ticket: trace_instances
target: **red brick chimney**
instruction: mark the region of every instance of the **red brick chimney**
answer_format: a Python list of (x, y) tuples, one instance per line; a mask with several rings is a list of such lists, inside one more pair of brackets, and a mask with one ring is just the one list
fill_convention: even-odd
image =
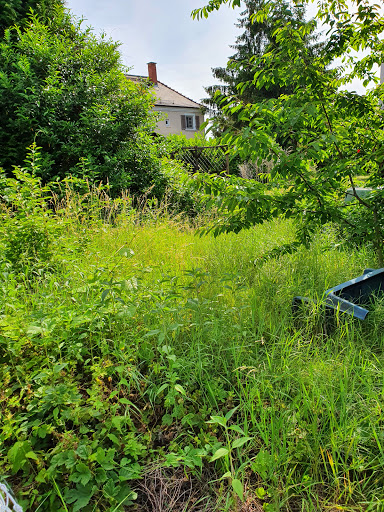
[(157, 74), (156, 63), (154, 62), (150, 62), (146, 65), (148, 65), (148, 76), (150, 80), (151, 81), (155, 84), (157, 84)]

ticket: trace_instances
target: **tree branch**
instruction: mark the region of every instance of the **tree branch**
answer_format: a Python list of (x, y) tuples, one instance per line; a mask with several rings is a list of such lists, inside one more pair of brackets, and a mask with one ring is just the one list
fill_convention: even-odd
[[(323, 110), (324, 114), (326, 118), (330, 133), (334, 135), (333, 128), (327, 112), (326, 110), (323, 102), (321, 102), (321, 106)], [(337, 143), (335, 141), (334, 143), (336, 148), (338, 152), (340, 158), (344, 158), (344, 157)]]
[(348, 177), (350, 181), (351, 187), (352, 188), (354, 197), (358, 200), (358, 202), (370, 210), (372, 209), (371, 205), (363, 200), (362, 198), (358, 196), (354, 183), (352, 175), (349, 172)]

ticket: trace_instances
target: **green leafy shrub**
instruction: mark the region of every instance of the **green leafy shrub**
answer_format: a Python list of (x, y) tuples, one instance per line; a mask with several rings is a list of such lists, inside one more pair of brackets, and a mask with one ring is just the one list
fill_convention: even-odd
[[(13, 171), (15, 178), (8, 178), (4, 173), (0, 174), (0, 191), (3, 238), (3, 252), (5, 261), (11, 264), (14, 270), (19, 271), (24, 270), (35, 271), (43, 268), (47, 269), (57, 255), (56, 252), (60, 244), (60, 238), (64, 231), (65, 224), (52, 216), (52, 212), (48, 208), (49, 188), (41, 186), (41, 180), (30, 172), (30, 168), (15, 167)], [(33, 144), (27, 162), (34, 172), (39, 169), (38, 161), (39, 157), (38, 148)]]
[(200, 147), (215, 146), (220, 144), (220, 139), (216, 138), (206, 138), (202, 133), (198, 133), (192, 138), (188, 138), (182, 134), (172, 134), (166, 137), (166, 144), (167, 150), (171, 152), (180, 149), (184, 147), (192, 147), (196, 146)]
[(375, 229), (379, 226), (382, 231), (384, 225), (383, 190), (375, 190), (372, 195), (371, 199), (374, 214), (363, 205), (360, 204), (355, 201), (347, 205), (345, 209), (348, 213), (348, 218), (349, 222), (348, 226), (342, 226), (340, 229), (342, 236), (346, 241), (349, 244), (353, 247), (365, 246), (374, 249), (376, 249), (372, 234), (375, 233)]
[[(249, 74), (230, 96), (222, 98), (221, 106), (223, 114), (238, 122), (241, 128), (229, 126), (223, 138), (229, 146), (236, 147), (240, 156), (261, 165), (269, 162), (274, 190), (254, 184), (231, 181), (225, 186), (220, 179), (210, 178), (201, 186), (214, 195), (217, 204), (226, 220), (214, 228), (216, 233), (228, 230), (238, 231), (282, 214), (296, 219), (298, 241), (307, 244), (319, 227), (331, 222), (362, 235), (365, 223), (364, 241), (375, 246), (378, 266), (384, 266), (383, 240), (384, 230), (378, 205), (381, 193), (364, 198), (358, 197), (357, 184), (363, 175), (367, 187), (378, 188), (383, 186), (384, 139), (383, 96), (384, 88), (374, 70), (382, 63), (382, 38), (383, 16), (379, 6), (366, 0), (352, 0), (350, 9), (344, 10), (339, 2), (325, 1), (319, 3), (316, 18), (308, 22), (288, 23), (281, 19), (276, 20), (273, 35), (278, 45), (269, 45), (259, 54), (231, 63), (237, 72), (246, 69)], [(261, 1), (250, 20), (259, 23), (267, 23), (279, 8), (280, 2), (275, 0), (265, 4)], [(360, 219), (356, 215), (357, 225), (350, 221), (348, 209), (344, 208), (344, 198), (347, 188), (366, 211)], [(307, 43), (317, 25), (325, 22), (330, 27), (325, 41), (313, 52)], [(193, 12), (194, 17), (205, 17), (225, 3), (235, 6), (240, 4), (240, 0), (216, 0)], [(257, 99), (260, 92), (278, 87), (282, 90), (294, 83), (295, 89), (271, 98)], [(348, 91), (356, 78), (365, 86), (377, 85), (363, 95)], [(306, 0), (300, 4), (300, 9), (310, 2)], [(220, 102), (220, 94), (215, 98)]]
[(0, 5), (0, 37), (3, 37), (5, 29), (17, 23), (20, 24), (26, 22), (31, 9), (35, 12), (37, 11), (39, 15), (46, 20), (50, 18), (54, 13), (55, 6), (59, 5), (63, 5), (64, 1), (60, 0), (1, 0)]
[[(89, 28), (83, 30), (82, 22), (74, 19), (62, 7), (57, 7), (54, 16), (45, 24), (36, 16), (31, 16), (25, 31), (18, 28), (8, 29), (5, 37), (0, 43), (0, 115), (3, 120), (0, 130), (0, 164), (9, 176), (13, 165), (22, 165), (25, 149), (35, 141), (43, 150), (43, 159), (38, 175), (46, 182), (61, 179), (70, 174), (88, 179), (93, 182), (109, 181), (112, 193), (119, 193), (122, 188), (129, 188), (134, 192), (141, 192), (155, 181), (160, 165), (152, 146), (152, 140), (149, 136), (154, 127), (155, 115), (152, 111), (153, 98), (147, 89), (126, 79), (118, 50), (119, 44), (106, 39), (103, 34), (99, 40)], [(87, 163), (86, 168), (83, 164), (85, 158)]]
[(179, 161), (170, 159), (165, 157), (161, 161), (161, 170), (163, 180), (161, 194), (164, 198), (170, 209), (177, 212), (185, 212), (188, 216), (193, 216), (204, 209), (204, 204), (201, 195), (193, 191), (191, 184), (191, 177), (184, 165)]

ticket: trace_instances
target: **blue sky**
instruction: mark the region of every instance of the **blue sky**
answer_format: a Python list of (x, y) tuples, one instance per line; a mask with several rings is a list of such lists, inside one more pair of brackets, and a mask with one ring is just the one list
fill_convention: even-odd
[(158, 79), (183, 94), (197, 101), (206, 96), (203, 87), (216, 83), (211, 74), (211, 67), (225, 66), (228, 57), (233, 53), (229, 47), (234, 41), (239, 31), (235, 26), (240, 10), (235, 11), (225, 6), (219, 11), (212, 14), (208, 19), (192, 20), (190, 14), (192, 10), (205, 4), (203, 0), (67, 0), (66, 5), (76, 16), (85, 18), (85, 24), (93, 27), (96, 33), (104, 32), (114, 40), (120, 41), (122, 45), (120, 49), (124, 65), (132, 67), (131, 73), (147, 75), (147, 62), (153, 61), (157, 62)]

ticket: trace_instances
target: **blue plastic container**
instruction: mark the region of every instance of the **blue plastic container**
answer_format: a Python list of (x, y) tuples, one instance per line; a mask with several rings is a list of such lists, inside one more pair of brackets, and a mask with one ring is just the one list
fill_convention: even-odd
[[(324, 292), (325, 305), (328, 310), (339, 311), (350, 315), (363, 321), (369, 312), (364, 306), (368, 304), (374, 295), (379, 295), (384, 293), (384, 268), (380, 269), (365, 269), (363, 275), (338, 285), (329, 289)], [(314, 302), (310, 299), (303, 297), (294, 297), (292, 307), (296, 312), (300, 304), (307, 302)]]

